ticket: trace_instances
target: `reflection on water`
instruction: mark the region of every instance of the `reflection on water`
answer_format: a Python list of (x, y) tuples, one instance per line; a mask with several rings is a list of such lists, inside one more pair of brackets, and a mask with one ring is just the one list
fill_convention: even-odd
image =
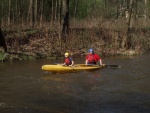
[[(84, 71), (75, 73), (57, 74), (53, 74), (49, 72), (45, 72), (41, 70), (41, 66), (45, 64), (50, 64), (56, 62), (60, 62), (62, 61), (47, 60), (21, 61), (1, 63), (0, 64), (0, 113), (150, 113), (150, 92), (149, 88), (150, 84), (149, 68), (150, 64), (149, 60), (150, 54), (145, 54), (147, 55), (128, 57), (120, 57), (104, 58), (104, 62), (107, 64), (117, 64), (123, 66), (119, 69), (109, 68), (105, 68), (91, 72)], [(74, 59), (76, 63), (83, 63), (85, 59)]]

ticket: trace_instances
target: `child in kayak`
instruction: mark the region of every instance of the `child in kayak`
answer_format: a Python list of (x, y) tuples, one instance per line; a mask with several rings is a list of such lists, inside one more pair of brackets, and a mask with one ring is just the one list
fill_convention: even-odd
[(74, 62), (70, 56), (71, 55), (67, 52), (63, 55), (65, 55), (65, 60), (63, 64), (61, 65), (72, 66), (74, 65)]

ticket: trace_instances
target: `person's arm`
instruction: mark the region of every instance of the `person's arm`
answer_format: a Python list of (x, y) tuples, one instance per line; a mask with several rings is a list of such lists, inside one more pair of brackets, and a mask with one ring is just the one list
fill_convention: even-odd
[(88, 65), (88, 59), (87, 61), (88, 57), (88, 54), (86, 57), (85, 65)]
[(102, 60), (100, 58), (99, 63), (102, 67)]
[(63, 63), (62, 66), (65, 66), (66, 64), (67, 63)]
[(88, 60), (86, 60), (85, 63), (85, 65), (88, 65)]
[(101, 57), (97, 54), (95, 54), (95, 56), (97, 60), (98, 62), (99, 60), (99, 65), (102, 66), (102, 61)]
[(74, 61), (71, 61), (71, 65), (68, 66), (73, 66), (74, 65)]

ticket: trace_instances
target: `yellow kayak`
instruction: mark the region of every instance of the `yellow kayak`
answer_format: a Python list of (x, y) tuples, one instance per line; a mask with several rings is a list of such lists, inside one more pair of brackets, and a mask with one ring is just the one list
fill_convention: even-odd
[(83, 70), (90, 71), (102, 68), (103, 66), (94, 65), (90, 65), (86, 66), (85, 64), (77, 64), (73, 66), (64, 66), (60, 64), (56, 64), (58, 65), (43, 65), (42, 68), (43, 71), (58, 72), (58, 73), (61, 72), (71, 72), (82, 71)]

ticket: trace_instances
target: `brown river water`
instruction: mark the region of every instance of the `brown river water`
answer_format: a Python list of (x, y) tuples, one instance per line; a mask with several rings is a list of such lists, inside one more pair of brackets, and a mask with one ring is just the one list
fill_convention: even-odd
[[(44, 60), (22, 61), (17, 61), (0, 63), (0, 113), (150, 113), (150, 52), (139, 56), (124, 57), (120, 56), (116, 57), (111, 57), (103, 58), (103, 63), (108, 64), (112, 64), (121, 65), (121, 68), (105, 68), (90, 72), (84, 71), (75, 73), (57, 74), (53, 74), (41, 70), (41, 66), (45, 64), (51, 64), (63, 62), (62, 60)], [(75, 63), (84, 63), (84, 57), (82, 58), (74, 58)]]

